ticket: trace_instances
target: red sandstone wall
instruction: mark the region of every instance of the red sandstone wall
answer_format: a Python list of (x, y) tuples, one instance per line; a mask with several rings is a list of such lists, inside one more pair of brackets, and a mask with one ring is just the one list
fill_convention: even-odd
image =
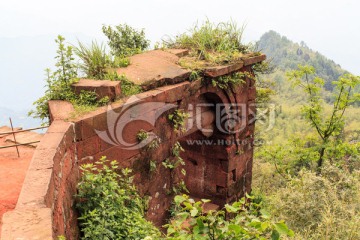
[(35, 152), (25, 179), (23, 187), (17, 204), (15, 210), (5, 214), (3, 218), (3, 227), (1, 237), (2, 240), (13, 239), (50, 239), (60, 235), (64, 235), (69, 239), (74, 239), (77, 235), (77, 217), (74, 210), (74, 200), (73, 196), (76, 192), (76, 185), (78, 181), (78, 167), (77, 160), (73, 143), (74, 139), (74, 135), (73, 124), (60, 121), (54, 121), (42, 139)]
[[(142, 196), (149, 196), (150, 201), (147, 217), (160, 227), (164, 223), (172, 198), (171, 187), (183, 178), (190, 189), (193, 196), (209, 198), (220, 205), (240, 197), (247, 191), (251, 191), (251, 173), (252, 165), (254, 124), (249, 124), (252, 117), (251, 113), (246, 116), (246, 128), (239, 133), (228, 135), (216, 132), (210, 139), (219, 140), (247, 140), (241, 145), (219, 146), (187, 146), (185, 139), (204, 138), (200, 133), (193, 130), (186, 133), (176, 133), (168, 118), (169, 111), (158, 118), (155, 127), (140, 121), (129, 124), (123, 133), (125, 139), (129, 141), (136, 141), (136, 134), (142, 129), (156, 133), (162, 140), (159, 148), (152, 150), (126, 150), (121, 147), (108, 144), (99, 137), (95, 130), (107, 130), (107, 107), (99, 109), (76, 120), (72, 123), (67, 123), (52, 117), (53, 121), (47, 133), (42, 140), (34, 155), (15, 211), (5, 214), (2, 235), (3, 239), (16, 239), (16, 237), (24, 239), (49, 239), (64, 234), (69, 240), (78, 238), (77, 217), (74, 208), (74, 197), (79, 176), (79, 165), (88, 162), (95, 161), (102, 156), (106, 156), (112, 160), (117, 160), (120, 166), (133, 168), (135, 176), (134, 180)], [(150, 103), (157, 102), (178, 104), (179, 108), (187, 109), (188, 105), (197, 103), (208, 94), (214, 95), (219, 103), (242, 103), (247, 104), (247, 111), (251, 108), (250, 103), (254, 103), (256, 91), (253, 80), (247, 79), (246, 84), (239, 86), (231, 93), (221, 90), (210, 85), (203, 85), (201, 81), (188, 82), (162, 87), (136, 95), (139, 101)], [(186, 177), (182, 177), (178, 170), (173, 172), (163, 167), (161, 163), (171, 155), (171, 147), (179, 140), (186, 151), (182, 155), (187, 164), (185, 168), (188, 173)], [(147, 117), (156, 115), (156, 111), (144, 109), (136, 114)], [(117, 112), (121, 112), (124, 103), (115, 103), (111, 107)], [(156, 161), (157, 167), (156, 172), (150, 172), (149, 167), (150, 160)], [(243, 71), (251, 71), (250, 65), (241, 69)]]
[[(216, 133), (208, 139), (228, 141), (239, 139), (246, 143), (242, 145), (218, 146), (186, 146), (186, 139), (204, 139), (205, 137), (193, 130), (186, 133), (177, 133), (168, 119), (168, 115), (171, 111), (165, 113), (158, 118), (154, 127), (143, 121), (134, 121), (127, 125), (123, 133), (124, 138), (131, 142), (136, 142), (136, 134), (142, 129), (153, 132), (163, 140), (158, 149), (150, 150), (143, 149), (127, 150), (120, 146), (114, 146), (107, 143), (98, 136), (94, 129), (106, 131), (108, 127), (106, 122), (107, 114), (107, 108), (102, 108), (75, 121), (75, 126), (79, 164), (98, 160), (102, 156), (106, 156), (111, 160), (117, 160), (122, 168), (127, 167), (133, 169), (135, 176), (134, 181), (142, 196), (148, 196), (150, 200), (147, 218), (159, 226), (164, 225), (167, 215), (167, 210), (171, 204), (173, 194), (169, 194), (173, 186), (183, 178), (186, 182), (192, 196), (202, 198), (209, 198), (215, 203), (221, 205), (244, 196), (244, 192), (251, 192), (251, 173), (252, 165), (254, 124), (249, 124), (251, 115), (246, 116), (246, 128), (239, 133), (228, 135)], [(249, 103), (254, 102), (256, 91), (253, 80), (247, 79), (244, 85), (237, 87), (234, 92), (230, 94), (211, 85), (204, 85), (200, 81), (188, 82), (162, 87), (136, 95), (138, 103), (145, 103), (160, 102), (174, 104), (178, 104), (181, 109), (187, 109), (189, 104), (197, 104), (203, 96), (210, 93), (216, 96), (223, 103), (244, 103), (250, 108)], [(186, 150), (182, 155), (186, 163), (185, 168), (187, 172), (186, 177), (181, 176), (180, 169), (173, 172), (163, 167), (162, 162), (167, 158), (171, 157), (171, 149), (178, 140)], [(157, 168), (156, 172), (149, 173), (149, 160), (156, 160)], [(144, 108), (138, 115), (150, 118), (156, 114)], [(123, 104), (116, 103), (112, 105), (113, 110), (120, 113), (123, 109)], [(243, 67), (242, 71), (252, 71), (250, 67)], [(197, 163), (196, 168), (189, 159), (195, 159)]]

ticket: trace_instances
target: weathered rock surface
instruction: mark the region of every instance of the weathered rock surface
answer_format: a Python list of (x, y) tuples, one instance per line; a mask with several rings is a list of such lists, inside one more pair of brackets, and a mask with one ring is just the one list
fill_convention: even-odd
[(131, 81), (136, 84), (142, 86), (143, 90), (147, 90), (166, 85), (182, 82), (188, 79), (190, 75), (191, 71), (181, 68), (177, 63), (179, 58), (176, 54), (184, 54), (182, 50), (174, 51), (175, 54), (165, 51), (159, 50), (153, 50), (155, 51), (150, 51), (130, 57), (131, 64), (125, 68), (120, 68), (116, 70), (119, 75), (123, 74)]
[[(2, 240), (12, 240), (17, 239), (30, 240), (53, 239), (52, 229), (47, 226), (52, 226), (51, 217), (52, 213), (50, 208), (43, 208), (41, 209), (28, 209), (24, 211), (16, 211), (9, 212), (4, 214), (3, 220), (4, 226), (2, 230)], [(16, 222), (18, 224), (12, 224)]]
[(121, 95), (121, 91), (120, 82), (118, 81), (102, 80), (80, 79), (78, 83), (72, 85), (73, 88), (76, 94), (80, 94), (82, 90), (83, 91), (94, 91), (97, 95), (97, 99), (99, 100), (107, 96), (108, 97), (113, 101), (117, 97)]
[(74, 112), (74, 108), (72, 104), (70, 102), (58, 100), (52, 100), (48, 102), (50, 119), (50, 122), (52, 122), (56, 120), (64, 120), (70, 118), (72, 113)]

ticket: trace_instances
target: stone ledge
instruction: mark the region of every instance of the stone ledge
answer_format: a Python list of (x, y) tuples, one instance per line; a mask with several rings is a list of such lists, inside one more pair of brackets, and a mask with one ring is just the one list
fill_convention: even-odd
[(99, 100), (105, 97), (109, 97), (111, 101), (114, 101), (117, 97), (121, 95), (121, 89), (120, 82), (118, 81), (102, 80), (80, 79), (78, 83), (73, 84), (72, 86), (76, 94), (78, 95), (83, 91), (94, 91), (97, 95), (97, 99)]
[(214, 78), (217, 77), (229, 74), (233, 72), (235, 72), (241, 69), (244, 65), (245, 64), (241, 61), (230, 65), (222, 66), (209, 67), (205, 69), (204, 74), (205, 76)]
[(185, 81), (188, 79), (191, 73), (189, 70), (184, 69), (177, 64), (179, 59), (179, 58), (176, 54), (182, 55), (187, 52), (184, 50), (175, 52), (175, 54), (168, 51), (157, 50), (153, 50), (139, 54), (130, 57), (131, 64), (125, 68), (118, 68), (117, 73), (121, 75), (123, 74), (131, 81), (137, 85), (142, 86), (143, 90), (148, 90), (165, 85), (173, 84)]
[(70, 102), (59, 100), (52, 100), (48, 101), (49, 112), (50, 118), (50, 122), (52, 122), (56, 120), (64, 120), (70, 117), (73, 112), (75, 111), (73, 106)]
[(189, 55), (189, 50), (187, 49), (166, 49), (165, 51), (169, 52), (179, 57), (183, 57)]
[(52, 222), (52, 213), (50, 208), (41, 208), (37, 209), (28, 209), (16, 210), (5, 213), (3, 217), (3, 223), (1, 235), (1, 239), (4, 240), (49, 240), (53, 239)]
[(266, 55), (262, 54), (263, 55), (253, 56), (249, 56), (241, 58), (244, 63), (244, 66), (247, 66), (255, 64), (263, 61), (266, 60)]
[(35, 151), (28, 170), (17, 204), (16, 208), (38, 207), (41, 208), (46, 207), (46, 198), (51, 181), (51, 177), (53, 173), (53, 168), (56, 161), (64, 152), (68, 145), (72, 144), (74, 138), (72, 124), (68, 123), (63, 123), (60, 121), (55, 121), (44, 136)]

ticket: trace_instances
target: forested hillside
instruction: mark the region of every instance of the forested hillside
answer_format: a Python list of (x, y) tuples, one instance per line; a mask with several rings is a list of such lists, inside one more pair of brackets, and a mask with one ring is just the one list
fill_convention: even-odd
[(296, 69), (299, 64), (304, 65), (310, 65), (315, 67), (317, 75), (325, 80), (325, 88), (328, 90), (332, 90), (334, 86), (330, 83), (337, 79), (347, 71), (342, 69), (340, 65), (336, 64), (334, 61), (327, 58), (318, 52), (311, 49), (303, 42), (299, 44), (293, 42), (285, 37), (274, 31), (270, 31), (264, 34), (263, 34), (257, 44), (260, 51), (266, 54), (268, 58), (278, 71), (287, 71)]
[[(275, 68), (272, 73), (259, 76), (259, 82), (270, 84), (273, 92), (268, 108), (259, 109), (256, 138), (258, 142), (255, 155), (253, 174), (253, 193), (263, 200), (267, 210), (279, 219), (283, 219), (295, 233), (295, 239), (360, 239), (360, 213), (359, 208), (360, 190), (360, 109), (358, 100), (347, 102), (343, 105), (339, 103), (359, 94), (359, 84), (354, 84), (355, 88), (348, 88), (349, 92), (343, 95), (344, 85), (359, 82), (359, 78), (349, 74), (333, 61), (307, 47), (305, 43), (295, 43), (275, 32), (271, 31), (264, 34), (258, 43), (259, 49), (266, 54)], [(333, 127), (337, 129), (329, 135), (329, 130)], [(312, 67), (298, 67), (298, 65), (308, 65)], [(265, 117), (261, 117), (262, 111), (266, 111)], [(339, 118), (334, 122), (334, 116)]]
[[(303, 42), (299, 44), (292, 41), (274, 31), (270, 31), (262, 35), (257, 44), (258, 48), (267, 55), (270, 65), (273, 69), (270, 74), (265, 74), (260, 76), (260, 80), (270, 83), (273, 93), (270, 102), (276, 105), (276, 119), (274, 127), (265, 134), (261, 131), (260, 136), (269, 139), (273, 142), (279, 143), (287, 139), (294, 134), (300, 133), (303, 134), (307, 133), (311, 126), (305, 122), (304, 117), (300, 114), (302, 106), (306, 101), (307, 96), (305, 92), (298, 88), (295, 88), (293, 84), (288, 80), (287, 73), (298, 68), (299, 65), (308, 65), (314, 67), (316, 72), (316, 77), (320, 77), (325, 81), (324, 88), (321, 92), (321, 96), (325, 102), (324, 107), (326, 112), (330, 110), (334, 102), (334, 94), (335, 94), (333, 82), (348, 72), (333, 61), (318, 52), (311, 49)], [(360, 139), (357, 133), (360, 129), (360, 113), (359, 102), (355, 102), (345, 113), (346, 126), (344, 130), (350, 141), (354, 138)], [(354, 92), (360, 93), (359, 87), (352, 90)]]

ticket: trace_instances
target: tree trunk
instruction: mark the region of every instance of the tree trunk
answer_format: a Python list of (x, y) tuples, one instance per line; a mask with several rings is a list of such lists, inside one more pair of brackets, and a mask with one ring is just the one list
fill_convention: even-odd
[(320, 174), (321, 172), (321, 168), (323, 164), (323, 159), (325, 151), (325, 147), (321, 147), (321, 148), (319, 152), (319, 158), (317, 162), (317, 174)]

